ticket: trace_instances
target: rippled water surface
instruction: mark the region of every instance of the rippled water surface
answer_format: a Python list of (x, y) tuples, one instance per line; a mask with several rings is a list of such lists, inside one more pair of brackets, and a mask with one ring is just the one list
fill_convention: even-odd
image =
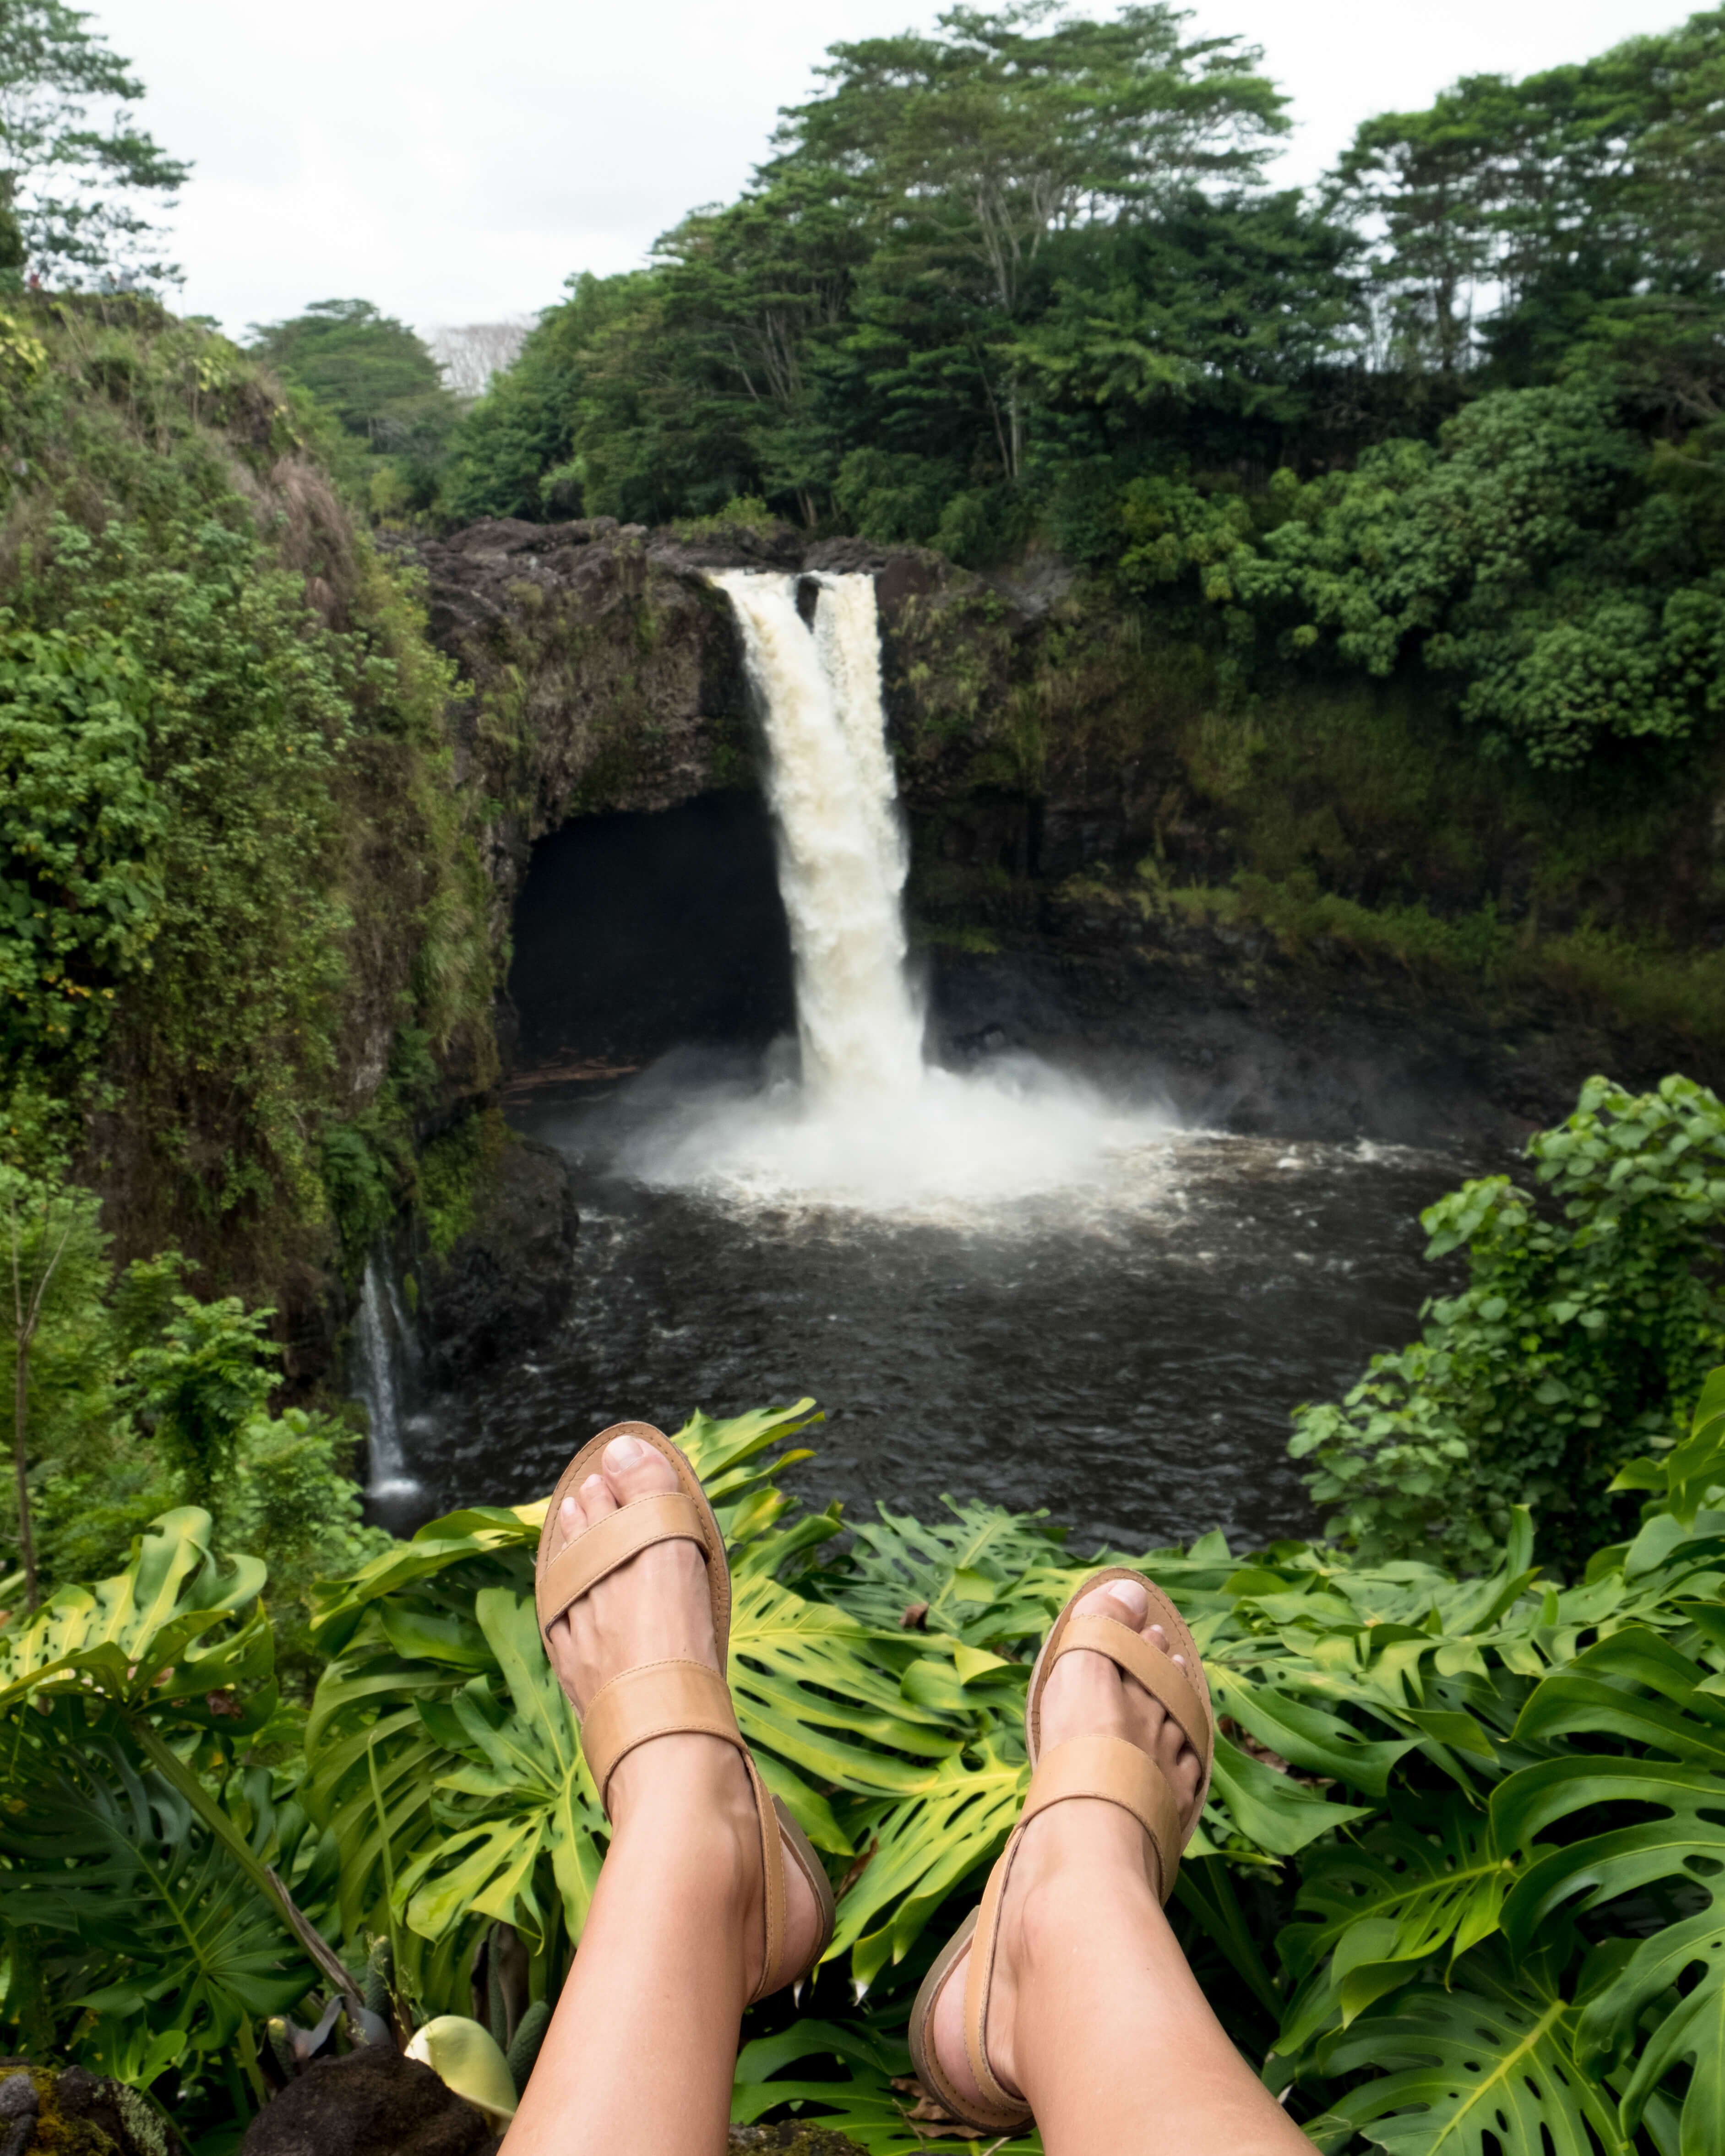
[(1073, 1529), (1075, 1545), (1155, 1546), (1221, 1526), (1238, 1548), (1310, 1531), (1314, 1522), (1286, 1448), (1291, 1405), (1338, 1394), (1374, 1350), (1402, 1343), (1440, 1276), (1424, 1262), (1417, 1211), (1481, 1163), (1436, 1153), (1136, 1127), (1125, 1132), (1083, 1187), (996, 1204), (956, 1198), (871, 1212), (737, 1190), (655, 1188), (619, 1168), (618, 1102), (540, 1100), (515, 1119), (570, 1158), (581, 1212), (578, 1288), (570, 1319), (528, 1362), (506, 1366), (418, 1424), (412, 1462), (428, 1504), (517, 1501), (544, 1492), (577, 1444), (613, 1419), (639, 1416), (673, 1430), (696, 1404), (719, 1414), (814, 1394), (828, 1418), (812, 1436), (819, 1455), (790, 1478), (812, 1500), (932, 1513), (943, 1492), (1049, 1512)]

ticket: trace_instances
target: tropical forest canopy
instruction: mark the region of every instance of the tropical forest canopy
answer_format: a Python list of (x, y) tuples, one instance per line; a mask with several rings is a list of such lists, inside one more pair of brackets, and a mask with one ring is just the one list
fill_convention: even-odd
[(692, 212), (636, 273), (576, 276), (459, 433), (443, 499), (450, 516), (596, 515), (658, 523), (754, 502), (807, 526), (935, 546), (973, 566), (1004, 560), (1039, 541), (1106, 575), (1209, 643), (1226, 668), (1341, 666), (1380, 676), (1411, 665), (1486, 742), (1562, 767), (1612, 740), (1681, 739), (1718, 711), (1725, 627), (1719, 418), (1725, 378), (1725, 10), (1527, 79), (1469, 76), (1422, 111), (1372, 117), (1320, 187), (1278, 191), (1264, 173), (1290, 116), (1256, 50), (1154, 4), (1091, 22), (1035, 0), (1001, 9), (951, 8), (932, 31), (833, 46), (814, 97), (784, 114), (766, 161), (736, 202)]

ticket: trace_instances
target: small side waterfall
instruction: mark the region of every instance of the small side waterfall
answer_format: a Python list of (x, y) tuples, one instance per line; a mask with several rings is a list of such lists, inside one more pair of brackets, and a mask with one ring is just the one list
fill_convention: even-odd
[(817, 1096), (904, 1096), (916, 1089), (922, 1072), (922, 1019), (906, 973), (906, 943), (901, 906), (908, 854), (884, 731), (874, 581), (866, 575), (822, 577), (812, 633), (798, 609), (796, 577), (737, 571), (716, 574), (712, 581), (729, 596), (743, 631), (747, 665), (760, 702), (768, 752), (767, 785), (779, 846), (781, 887), (790, 924), (805, 1086)]
[(367, 1260), (362, 1280), (360, 1305), (353, 1327), (352, 1380), (355, 1394), (367, 1406), (369, 1423), (369, 1467), (367, 1494), (374, 1499), (404, 1496), (418, 1486), (408, 1471), (404, 1456), (403, 1399), (417, 1358), (417, 1345), (388, 1251), (381, 1250)]

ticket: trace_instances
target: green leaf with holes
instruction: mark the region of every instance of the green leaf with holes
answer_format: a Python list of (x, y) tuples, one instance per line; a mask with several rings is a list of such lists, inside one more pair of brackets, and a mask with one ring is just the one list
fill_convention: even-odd
[(1390, 2010), (1366, 2015), (1319, 2049), (1322, 2071), (1338, 2077), (1366, 2069), (1375, 2076), (1332, 2102), (1327, 2121), (1339, 2121), (1393, 2156), (1629, 2156), (1612, 2105), (1577, 2060), (1575, 2009), (1524, 1969), (1512, 1974), (1482, 1959), (1451, 1990), (1420, 1986), (1400, 1994)]

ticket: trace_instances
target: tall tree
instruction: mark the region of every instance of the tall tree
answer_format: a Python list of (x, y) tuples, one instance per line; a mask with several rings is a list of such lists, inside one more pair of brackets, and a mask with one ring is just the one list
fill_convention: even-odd
[(253, 329), (253, 349), (267, 357), (285, 380), (307, 391), (354, 444), (345, 461), (344, 477), (369, 490), (375, 512), (428, 509), (435, 498), (448, 445), (462, 408), (429, 347), (415, 331), (365, 300), (316, 302), (298, 317)]
[(1510, 381), (1550, 380), (1570, 362), (1578, 342), (1684, 321), (1719, 300), (1725, 256), (1725, 9), (1708, 9), (1671, 31), (1630, 39), (1594, 59), (1512, 81), (1499, 74), (1466, 78), (1421, 112), (1383, 114), (1362, 126), (1332, 179), (1332, 205), (1372, 236), (1386, 344), (1399, 363), (1452, 376), (1488, 363)]
[(455, 415), (453, 400), (432, 352), (414, 331), (363, 299), (313, 302), (301, 316), (252, 329), (253, 349), (266, 357), (286, 378), (309, 391), (348, 431), (381, 449), (406, 449), (427, 426), (447, 429)]
[(1059, 0), (1022, 0), (993, 12), (961, 5), (941, 15), (935, 32), (834, 45), (824, 95), (785, 114), (768, 179), (798, 173), (853, 205), (872, 231), (879, 315), (922, 314), (956, 331), (957, 342), (935, 369), (944, 377), (973, 369), (998, 431), (1000, 465), (1009, 480), (1023, 471), (1026, 404), (1010, 342), (1051, 235), (1084, 224), (1137, 216), (1196, 186), (1255, 180), (1286, 121), (1281, 95), (1255, 69), (1260, 55), (1234, 37), (1183, 38), (1181, 16), (1166, 4), (1127, 6), (1111, 22), (1066, 18)]
[[(152, 254), (162, 236), (141, 205), (152, 196), (167, 209), (192, 167), (167, 156), (151, 136), (126, 124), (119, 109), (143, 97), (143, 85), (100, 35), (88, 29), (89, 16), (54, 0), (0, 0), (0, 269), (29, 270), (49, 282), (82, 282), (103, 274), (119, 283), (174, 281), (178, 271)], [(89, 121), (92, 105), (108, 108), (106, 126)]]

